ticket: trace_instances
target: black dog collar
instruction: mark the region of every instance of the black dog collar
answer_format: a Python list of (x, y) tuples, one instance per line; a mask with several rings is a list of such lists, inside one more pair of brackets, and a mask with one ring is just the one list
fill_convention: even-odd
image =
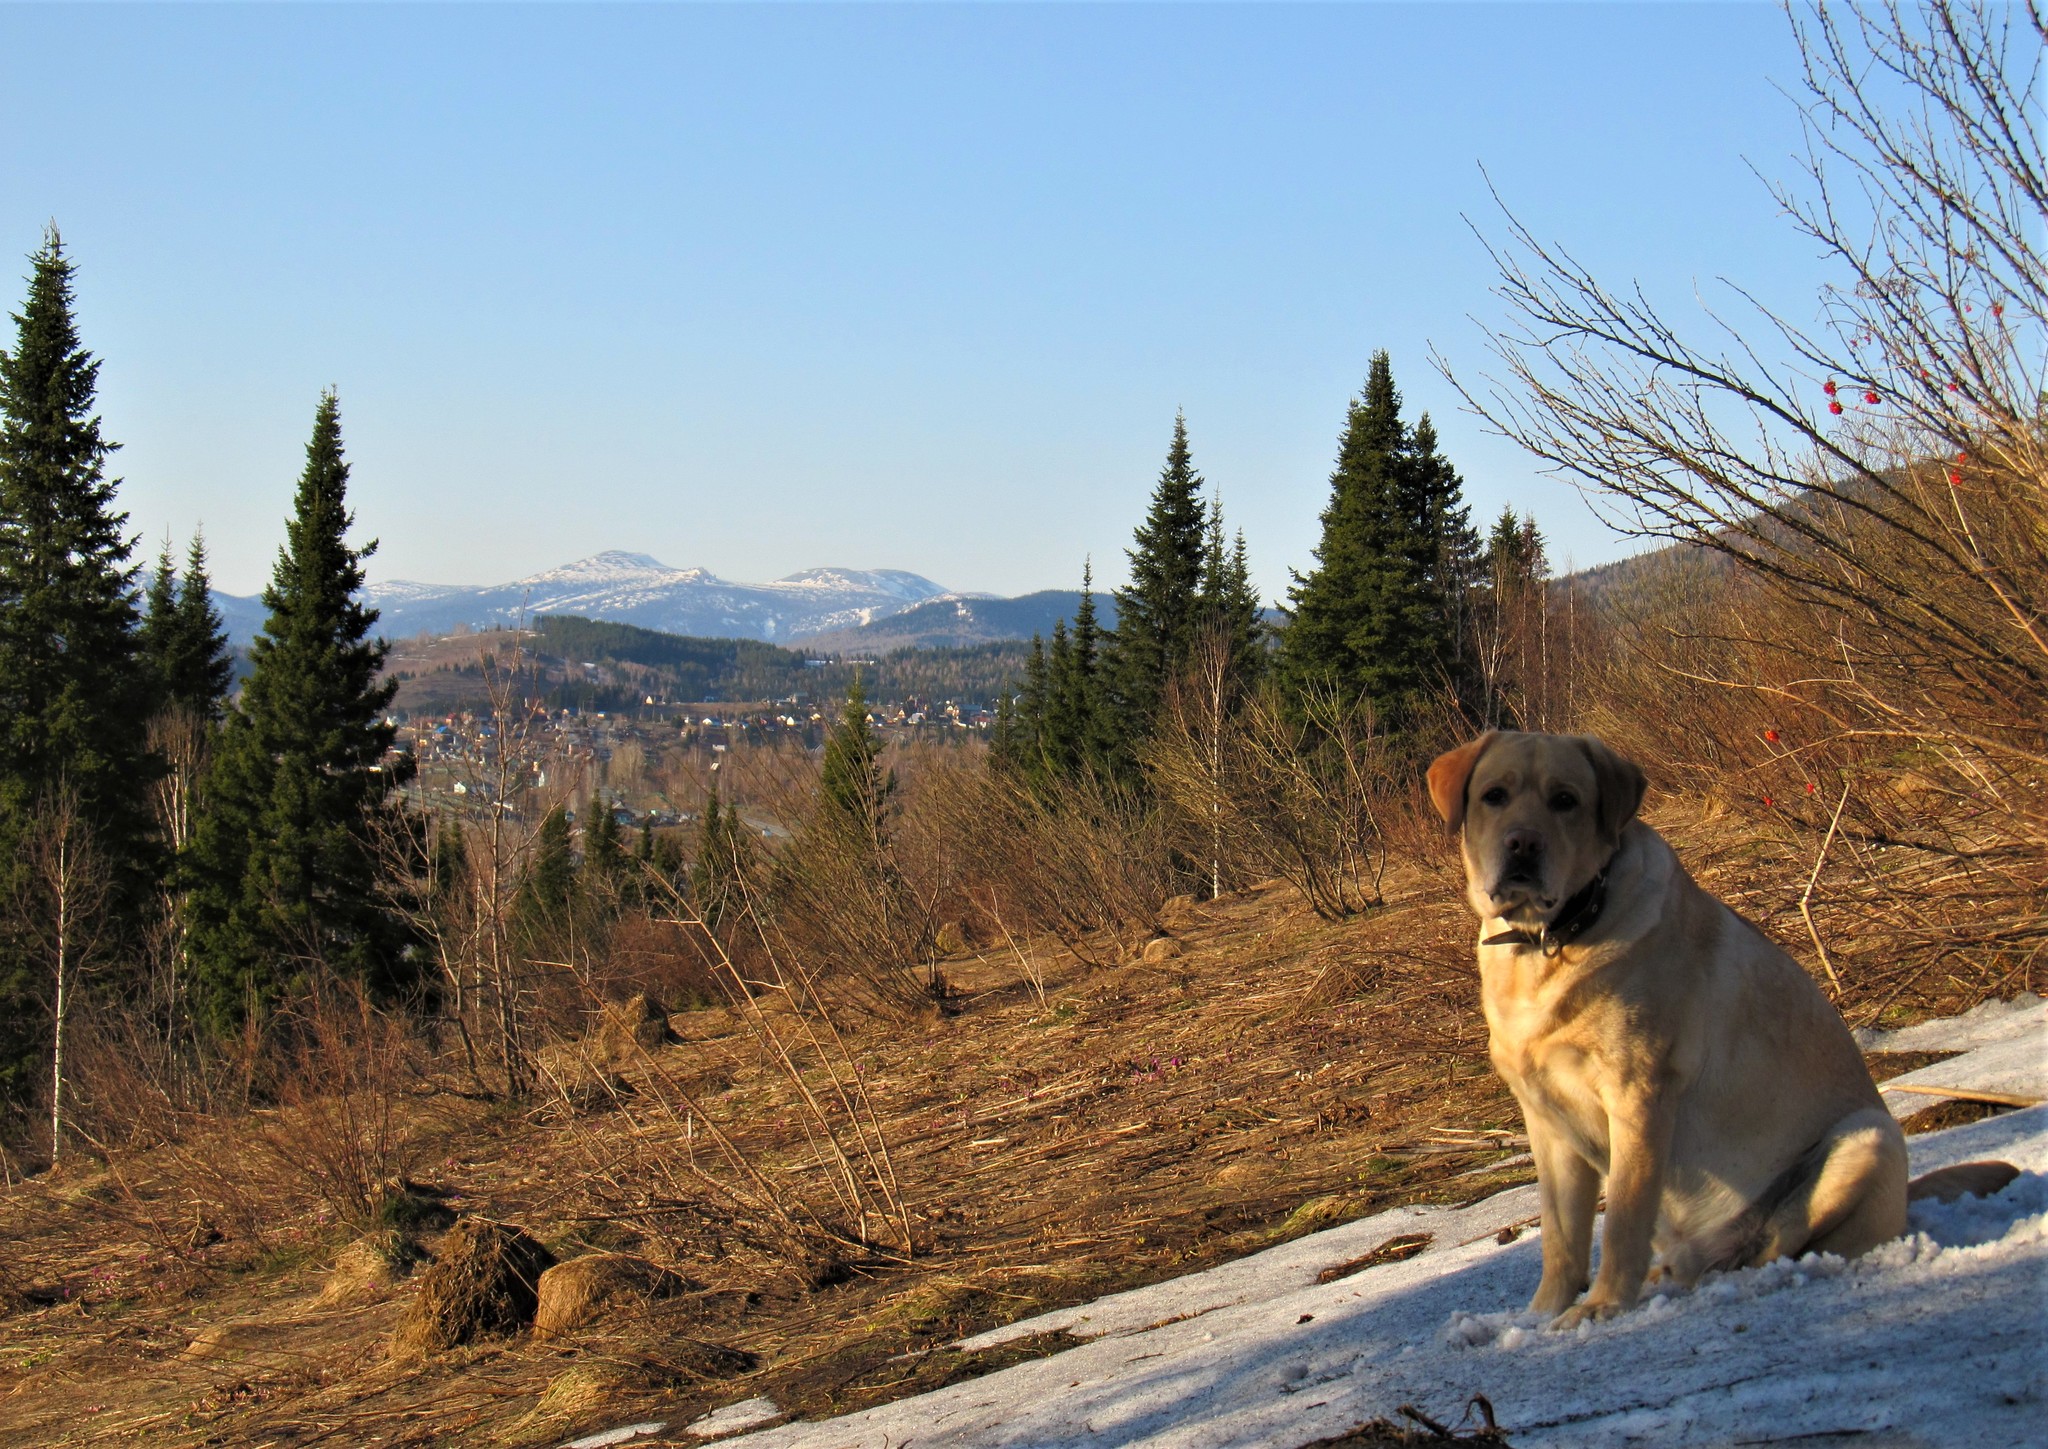
[(1604, 910), (1609, 872), (1619, 851), (1611, 855), (1588, 884), (1566, 901), (1557, 916), (1538, 931), (1517, 927), (1483, 939), (1482, 944), (1540, 948), (1546, 957), (1555, 957), (1568, 945), (1596, 925)]

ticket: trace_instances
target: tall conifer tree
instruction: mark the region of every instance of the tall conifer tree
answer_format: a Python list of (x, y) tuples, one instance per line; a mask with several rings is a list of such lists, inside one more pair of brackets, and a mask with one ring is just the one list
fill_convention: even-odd
[(1051, 673), (1043, 637), (1034, 633), (1022, 682), (1013, 699), (1006, 700), (999, 709), (994, 761), (1013, 778), (1034, 783), (1044, 779), (1047, 720), (1051, 691)]
[(125, 891), (137, 889), (149, 860), (143, 791), (145, 672), (139, 669), (139, 620), (126, 514), (114, 509), (117, 482), (105, 474), (105, 461), (116, 445), (104, 440), (94, 408), (98, 363), (80, 343), (72, 316), (74, 268), (53, 226), (32, 261), (29, 296), (16, 321), (16, 346), (0, 355), (0, 812), (16, 820), (59, 783), (72, 792)]
[(514, 899), (513, 920), (528, 949), (539, 948), (569, 927), (576, 904), (577, 882), (572, 852), (571, 826), (567, 809), (558, 804), (544, 816)]
[(144, 605), (138, 635), (141, 652), (158, 702), (169, 696), (167, 655), (177, 613), (178, 582), (170, 535), (167, 530), (144, 596)]
[(1068, 656), (1063, 677), (1053, 682), (1054, 710), (1061, 738), (1060, 766), (1068, 775), (1104, 775), (1111, 769), (1118, 742), (1112, 721), (1112, 704), (1105, 676), (1114, 638), (1100, 627), (1093, 588), (1092, 561), (1084, 562), (1083, 584), (1068, 640)]
[[(140, 668), (133, 549), (104, 464), (112, 449), (94, 412), (98, 364), (79, 339), (73, 316), (73, 266), (53, 225), (32, 260), (28, 296), (15, 321), (15, 346), (0, 353), (0, 884), (12, 891), (39, 811), (62, 793), (111, 873), (111, 911), (130, 922), (146, 897), (156, 861), (144, 800), (149, 778), (144, 738), (146, 671)], [(9, 1087), (42, 1033), (29, 989), (30, 964), (9, 923), (0, 927), (0, 1088)]]
[(191, 860), (194, 886), (188, 899), (189, 950), (198, 980), (201, 1017), (221, 1029), (271, 998), (293, 977), (316, 964), (354, 975), (380, 990), (403, 987), (401, 930), (377, 897), (372, 821), (403, 777), (382, 763), (395, 731), (380, 718), (397, 685), (376, 680), (387, 646), (369, 636), (378, 615), (358, 602), (363, 562), (376, 545), (352, 548), (338, 403), (331, 391), (319, 403), (287, 537), (263, 600), (270, 614), (252, 649), (252, 669), (203, 786)]
[(1425, 692), (1457, 673), (1457, 627), (1448, 580), (1468, 566), (1475, 549), (1456, 472), (1437, 454), (1433, 428), (1411, 434), (1403, 423), (1389, 356), (1375, 352), (1361, 397), (1350, 404), (1313, 571), (1296, 575), (1278, 663), (1282, 680), (1294, 691), (1332, 684), (1348, 699), (1367, 701), (1398, 724)]
[(1134, 547), (1128, 551), (1131, 584), (1114, 594), (1117, 612), (1112, 672), (1127, 745), (1134, 746), (1149, 734), (1169, 681), (1188, 663), (1195, 645), (1201, 620), (1200, 596), (1207, 550), (1208, 512), (1203, 499), (1203, 480), (1191, 461), (1184, 415), (1177, 415), (1167, 459), (1156, 485), (1145, 519), (1134, 532)]

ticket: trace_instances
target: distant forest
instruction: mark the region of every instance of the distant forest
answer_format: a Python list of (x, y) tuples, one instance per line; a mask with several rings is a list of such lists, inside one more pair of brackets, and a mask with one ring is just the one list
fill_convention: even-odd
[[(802, 652), (748, 639), (690, 637), (570, 615), (541, 615), (534, 619), (530, 643), (548, 707), (627, 714), (643, 707), (648, 696), (670, 702), (732, 702), (788, 699), (830, 700), (842, 698), (858, 670), (869, 698), (882, 705), (947, 701), (990, 707), (1023, 671), (1030, 645), (1020, 640), (956, 648), (914, 649), (863, 661), (835, 658), (820, 661)], [(429, 672), (399, 671), (406, 686), (399, 707), (429, 713), (481, 707), (485, 702), (483, 672), (472, 663)]]

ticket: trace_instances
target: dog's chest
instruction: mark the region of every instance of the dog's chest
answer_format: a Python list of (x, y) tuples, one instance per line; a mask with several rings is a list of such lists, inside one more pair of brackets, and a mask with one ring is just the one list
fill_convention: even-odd
[(1589, 1015), (1585, 994), (1572, 989), (1571, 973), (1558, 969), (1535, 952), (1484, 952), (1497, 959), (1482, 961), (1483, 1005), (1489, 1028), (1489, 1053), (1497, 1071), (1528, 1112), (1538, 1113), (1573, 1136), (1590, 1156), (1604, 1156), (1607, 1145), (1607, 1115), (1600, 1096), (1607, 1067), (1598, 1046), (1602, 1034)]

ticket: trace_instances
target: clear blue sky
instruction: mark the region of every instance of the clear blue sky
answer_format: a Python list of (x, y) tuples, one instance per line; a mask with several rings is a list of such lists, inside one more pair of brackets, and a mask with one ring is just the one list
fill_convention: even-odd
[(339, 387), (361, 532), (383, 539), (372, 577), (497, 582), (609, 547), (753, 581), (819, 565), (910, 568), (954, 587), (1011, 593), (1076, 583), (1084, 554), (1114, 584), (1179, 409), (1270, 596), (1310, 560), (1338, 429), (1373, 348), (1388, 347), (1411, 411), (1431, 410), (1478, 515), (1531, 507), (1563, 557), (1591, 563), (1629, 551), (1564, 487), (1465, 415), (1426, 359), (1432, 342), (1461, 370), (1485, 366), (1476, 319), (1499, 319), (1488, 262), (1463, 217), (1499, 232), (1480, 166), (1537, 231), (1682, 308), (1717, 276), (1739, 277), (1809, 319), (1819, 272), (1749, 169), (1789, 174), (1796, 62), (1783, 15), (1767, 4), (1362, 6), (0, 7), (0, 257), (9, 308), (46, 219), (57, 220), (78, 263), (83, 333), (103, 362), (101, 402), (135, 528), (149, 540), (205, 524), (221, 588), (249, 593), (267, 576), (320, 389)]

